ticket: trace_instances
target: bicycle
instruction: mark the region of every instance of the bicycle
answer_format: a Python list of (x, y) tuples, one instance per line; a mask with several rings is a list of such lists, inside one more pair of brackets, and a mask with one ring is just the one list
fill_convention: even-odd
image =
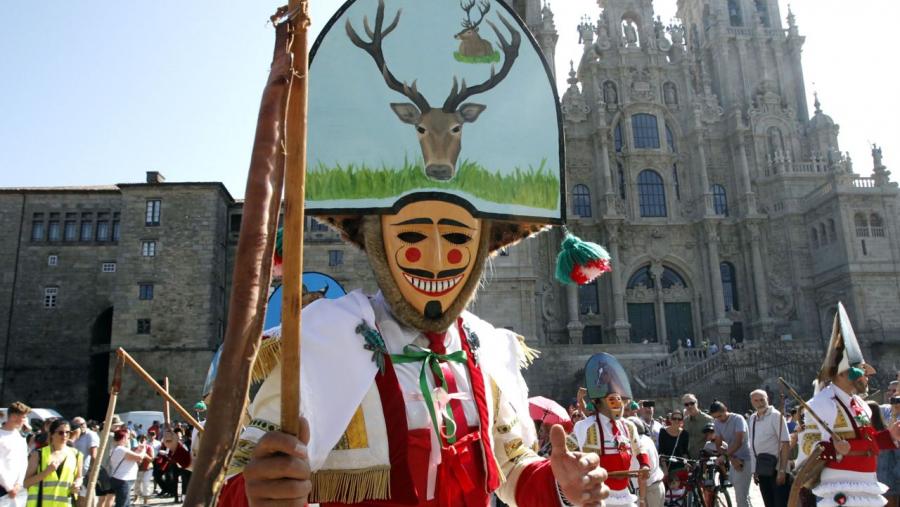
[[(684, 464), (685, 468), (677, 472), (674, 478), (670, 476), (665, 483), (666, 493), (664, 506), (669, 507), (732, 507), (732, 500), (727, 488), (733, 487), (725, 474), (724, 475), (716, 460), (716, 456), (705, 457), (700, 460), (695, 460), (671, 456), (660, 456), (672, 463), (679, 462)], [(716, 478), (717, 474), (719, 479), (717, 484)]]

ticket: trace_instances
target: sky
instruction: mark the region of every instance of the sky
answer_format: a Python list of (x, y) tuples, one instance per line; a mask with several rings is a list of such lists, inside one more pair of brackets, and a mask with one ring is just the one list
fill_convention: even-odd
[[(274, 33), (267, 20), (279, 2), (230, 2), (161, 0), (126, 3), (96, 0), (40, 2), (9, 0), (0, 3), (0, 187), (93, 185), (142, 182), (146, 171), (159, 171), (170, 181), (222, 181), (236, 199), (243, 196), (260, 97), (271, 59)], [(851, 152), (857, 173), (871, 174), (870, 142), (884, 145), (884, 161), (889, 170), (900, 163), (900, 100), (894, 24), (900, 17), (900, 0), (793, 0), (792, 7), (805, 40), (803, 63), (811, 105), (813, 91), (817, 89), (825, 111), (841, 126), (841, 150)], [(598, 17), (596, 0), (551, 0), (560, 37), (557, 49), (557, 80), (564, 91), (569, 61), (580, 56), (576, 27), (582, 16)], [(311, 0), (313, 38), (340, 4), (340, 0)], [(676, 0), (655, 0), (656, 11), (666, 21), (674, 16)], [(782, 15), (787, 14), (787, 1), (781, 0)]]

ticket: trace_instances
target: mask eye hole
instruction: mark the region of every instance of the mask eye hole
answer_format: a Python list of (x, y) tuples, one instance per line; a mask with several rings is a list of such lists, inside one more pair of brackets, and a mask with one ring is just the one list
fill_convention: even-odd
[(471, 237), (465, 234), (461, 233), (448, 233), (441, 236), (445, 239), (445, 240), (453, 244), (462, 245), (467, 243), (471, 241)]
[(397, 235), (398, 239), (406, 243), (412, 244), (420, 242), (428, 238), (426, 235), (417, 232), (413, 232), (403, 232)]
[(420, 126), (416, 126), (416, 129), (419, 134), (424, 134), (426, 133), (426, 129), (425, 128)]
[(460, 133), (461, 131), (461, 126), (459, 125), (455, 125), (451, 130), (452, 133)]

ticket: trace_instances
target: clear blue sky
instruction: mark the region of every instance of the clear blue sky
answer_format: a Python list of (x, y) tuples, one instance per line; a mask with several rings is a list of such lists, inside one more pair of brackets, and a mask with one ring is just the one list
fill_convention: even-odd
[[(261, 90), (265, 80), (272, 49), (273, 31), (266, 21), (279, 2), (213, 2), (208, 0), (133, 2), (86, 0), (74, 2), (6, 0), (0, 9), (0, 186), (84, 185), (142, 181), (146, 170), (159, 170), (171, 181), (223, 181), (235, 197), (242, 197)], [(857, 172), (868, 175), (872, 168), (867, 142), (883, 143), (886, 165), (899, 172), (900, 106), (893, 23), (900, 18), (899, 0), (794, 0), (793, 8), (807, 43), (804, 49), (804, 70), (811, 94), (815, 82), (826, 111), (841, 125), (841, 147), (853, 155)], [(584, 13), (596, 18), (599, 11), (594, 0), (559, 0), (552, 2), (560, 35), (557, 56), (558, 79), (564, 80), (569, 61), (580, 53), (575, 26)], [(337, 0), (312, 0), (314, 29), (320, 27), (341, 2)], [(655, 0), (656, 7), (665, 20), (674, 14), (675, 0)], [(782, 13), (787, 13), (787, 2), (782, 1)]]

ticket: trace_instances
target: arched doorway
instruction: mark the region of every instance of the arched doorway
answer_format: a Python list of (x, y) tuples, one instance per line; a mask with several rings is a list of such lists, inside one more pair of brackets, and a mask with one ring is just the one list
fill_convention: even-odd
[(91, 348), (90, 369), (88, 377), (88, 417), (99, 420), (104, 418), (108, 402), (110, 346), (111, 342), (113, 315), (113, 308), (109, 307), (97, 317), (91, 327)]
[(685, 279), (679, 272), (669, 266), (658, 264), (644, 266), (636, 270), (630, 278), (626, 288), (626, 300), (629, 322), (631, 326), (631, 342), (636, 343), (668, 343), (670, 350), (676, 349), (679, 343), (686, 344), (688, 339), (696, 346), (692, 310), (692, 292)]

